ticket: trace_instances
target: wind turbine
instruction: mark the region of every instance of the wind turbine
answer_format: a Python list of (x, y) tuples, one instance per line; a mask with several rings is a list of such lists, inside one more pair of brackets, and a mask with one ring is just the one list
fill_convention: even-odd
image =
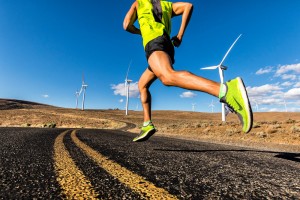
[[(219, 65), (215, 66), (213, 66), (202, 68), (200, 69), (207, 70), (213, 70), (218, 68), (219, 70), (220, 80), (222, 85), (224, 82), (224, 74), (223, 70), (227, 70), (228, 67), (224, 66), (223, 63), (231, 50), (237, 41), (238, 41), (242, 34), (240, 34), (230, 47), (223, 58)], [(222, 121), (224, 122), (226, 121), (225, 114), (225, 105), (226, 104), (222, 103)]]
[(212, 109), (212, 114), (214, 111), (214, 107), (215, 107), (213, 99), (210, 105), (209, 103), (209, 107), (213, 108)]
[(77, 90), (75, 94), (76, 96), (76, 110), (78, 107), (78, 97), (80, 96), (80, 92)]
[(195, 109), (196, 103), (192, 103), (192, 111), (195, 112)]
[(259, 109), (258, 107), (258, 104), (256, 100), (253, 100), (255, 104), (256, 109), (257, 113)]
[(132, 81), (133, 80), (129, 80), (128, 77), (129, 72), (131, 64), (131, 61), (130, 64), (129, 64), (125, 80), (126, 97), (126, 104), (125, 111), (126, 109), (125, 114), (126, 115), (128, 115), (128, 111), (129, 97), (129, 90), (130, 84)]
[(286, 113), (287, 111), (287, 105), (285, 100), (284, 98), (285, 111)]
[(82, 91), (83, 93), (82, 108), (82, 110), (84, 110), (84, 106), (85, 100), (86, 89), (88, 86), (89, 85), (85, 84), (84, 79), (84, 73), (82, 76), (82, 84), (80, 92), (80, 95)]

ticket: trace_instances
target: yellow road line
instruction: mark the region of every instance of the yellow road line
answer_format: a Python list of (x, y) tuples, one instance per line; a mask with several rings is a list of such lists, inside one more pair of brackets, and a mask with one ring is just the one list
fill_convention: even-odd
[(57, 180), (59, 183), (63, 191), (63, 193), (67, 199), (97, 199), (98, 194), (94, 190), (89, 180), (86, 178), (81, 170), (79, 170), (75, 163), (72, 159), (69, 153), (66, 149), (63, 143), (63, 139), (68, 131), (65, 131), (58, 136), (55, 141), (54, 146), (54, 165), (57, 176)]
[(84, 143), (78, 139), (76, 135), (76, 131), (75, 130), (71, 132), (71, 137), (75, 144), (80, 148), (90, 157), (102, 168), (118, 179), (118, 180), (126, 185), (134, 191), (141, 195), (143, 197), (151, 199), (177, 199), (176, 197), (170, 194), (162, 188), (157, 187), (152, 183), (144, 179), (140, 176), (130, 171), (118, 164), (110, 160), (106, 157), (102, 155), (98, 152), (94, 150)]

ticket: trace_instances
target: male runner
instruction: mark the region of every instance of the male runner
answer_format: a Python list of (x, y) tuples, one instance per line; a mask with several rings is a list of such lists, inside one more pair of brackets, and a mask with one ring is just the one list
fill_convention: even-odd
[[(174, 59), (174, 46), (179, 47), (181, 43), (192, 14), (193, 6), (191, 3), (183, 2), (178, 2), (174, 3), (163, 0), (136, 0), (127, 13), (124, 19), (123, 26), (125, 30), (131, 33), (141, 35), (143, 40), (143, 44), (149, 66), (141, 76), (138, 84), (144, 113), (144, 123), (139, 135), (132, 140), (136, 142), (144, 141), (150, 138), (156, 131), (151, 119), (151, 95), (148, 89), (157, 78), (166, 86), (175, 86), (186, 89), (204, 92), (219, 98), (221, 102), (226, 103), (238, 116), (242, 124), (242, 130), (247, 133), (251, 130), (253, 121), (251, 106), (242, 79), (238, 77), (223, 84), (218, 83), (195, 75), (187, 71), (176, 71), (173, 69)], [(182, 15), (181, 25), (176, 36), (170, 39), (171, 25), (171, 17)], [(138, 20), (140, 28), (139, 29), (133, 24)]]

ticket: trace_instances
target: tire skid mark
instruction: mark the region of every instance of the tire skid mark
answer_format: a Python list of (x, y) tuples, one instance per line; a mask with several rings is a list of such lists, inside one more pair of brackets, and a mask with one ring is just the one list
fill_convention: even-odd
[(54, 165), (55, 171), (57, 175), (57, 180), (61, 187), (63, 194), (66, 199), (98, 199), (97, 197), (99, 196), (92, 186), (90, 181), (86, 178), (81, 170), (79, 170), (66, 148), (63, 142), (64, 136), (70, 131), (65, 131), (59, 135), (55, 140), (54, 147)]
[(177, 199), (177, 197), (168, 193), (169, 192), (161, 188), (157, 187), (152, 183), (146, 180), (140, 176), (132, 172), (118, 164), (110, 160), (106, 157), (102, 155), (78, 139), (76, 135), (76, 130), (72, 130), (71, 137), (74, 143), (86, 153), (90, 157), (102, 168), (116, 178), (122, 183), (126, 185), (141, 196), (147, 199)]

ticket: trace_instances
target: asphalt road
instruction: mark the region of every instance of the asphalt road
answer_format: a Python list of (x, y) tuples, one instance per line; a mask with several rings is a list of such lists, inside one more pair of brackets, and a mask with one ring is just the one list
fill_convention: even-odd
[(134, 134), (118, 130), (86, 130), (15, 128), (0, 128), (0, 199), (62, 199), (66, 198), (125, 199), (300, 199), (300, 153), (291, 153), (264, 151), (244, 148), (189, 141), (153, 136), (149, 141), (142, 143), (132, 143)]

